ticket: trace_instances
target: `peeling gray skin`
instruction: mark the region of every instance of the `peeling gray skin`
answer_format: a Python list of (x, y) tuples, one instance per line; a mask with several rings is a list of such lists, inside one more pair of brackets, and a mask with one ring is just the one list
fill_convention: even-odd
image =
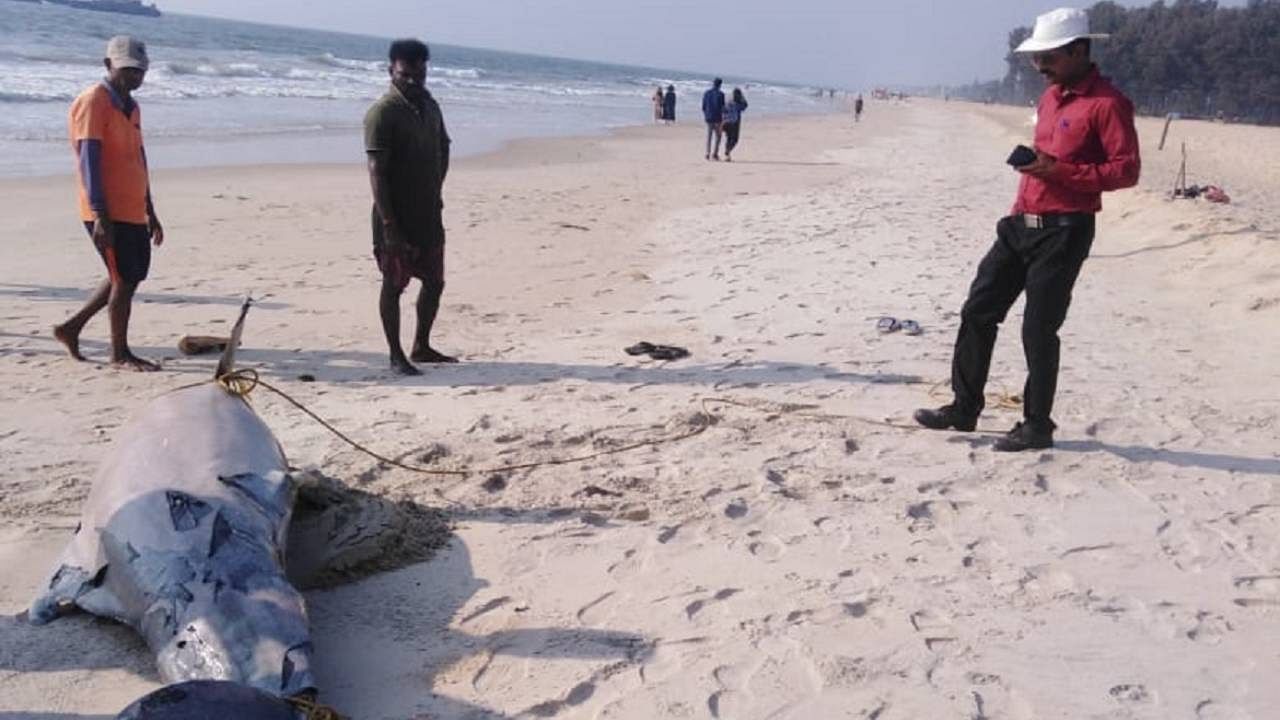
[(49, 622), (75, 607), (134, 626), (155, 653), (160, 674), (166, 684), (194, 680), (224, 680), (244, 684), (284, 698), (315, 691), (310, 665), (311, 646), (303, 597), (285, 578), (283, 552), (296, 491), (282, 450), (267, 426), (244, 400), (211, 383), (166, 394), (150, 404), (120, 432), (110, 453), (97, 474), (76, 533), (59, 560), (43, 594), (32, 603), (28, 618), (37, 625)]

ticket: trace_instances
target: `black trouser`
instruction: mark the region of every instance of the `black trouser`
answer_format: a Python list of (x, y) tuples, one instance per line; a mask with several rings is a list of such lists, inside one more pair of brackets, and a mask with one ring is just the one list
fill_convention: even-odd
[(740, 122), (726, 123), (723, 125), (726, 138), (726, 142), (725, 149), (727, 154), (731, 153), (738, 143), (740, 128)]
[(1018, 215), (1001, 219), (997, 225), (997, 240), (981, 262), (961, 313), (962, 319), (953, 355), (952, 380), (956, 411), (976, 418), (984, 408), (984, 393), (998, 328), (1017, 298), (1025, 289), (1027, 296), (1021, 334), (1028, 371), (1023, 397), (1025, 421), (1038, 429), (1053, 430), (1051, 415), (1059, 367), (1059, 330), (1066, 317), (1074, 285), (1094, 239), (1095, 224), (1092, 214), (1070, 215), (1070, 225), (1029, 229)]

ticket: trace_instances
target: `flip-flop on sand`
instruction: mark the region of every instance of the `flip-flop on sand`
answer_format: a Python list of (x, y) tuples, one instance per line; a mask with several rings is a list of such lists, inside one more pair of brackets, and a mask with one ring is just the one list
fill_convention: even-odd
[(643, 341), (624, 349), (627, 354), (632, 356), (647, 355), (654, 360), (676, 360), (685, 358), (690, 356), (690, 352), (683, 347), (667, 345), (659, 345)]
[(656, 345), (648, 353), (651, 358), (657, 360), (676, 360), (686, 358), (690, 356), (690, 352), (686, 349), (678, 346), (660, 345)]
[(901, 328), (899, 321), (892, 317), (886, 316), (880, 318), (876, 326), (878, 331), (885, 334), (895, 332)]
[(914, 320), (907, 319), (901, 322), (901, 327), (905, 335), (914, 336), (922, 334), (923, 331), (920, 325)]

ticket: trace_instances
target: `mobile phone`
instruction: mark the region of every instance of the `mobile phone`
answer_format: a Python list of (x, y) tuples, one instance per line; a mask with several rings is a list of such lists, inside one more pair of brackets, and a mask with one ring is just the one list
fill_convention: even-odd
[(1021, 167), (1029, 164), (1033, 162), (1037, 159), (1037, 154), (1035, 150), (1022, 144), (1016, 146), (1008, 158), (1006, 162), (1013, 167)]

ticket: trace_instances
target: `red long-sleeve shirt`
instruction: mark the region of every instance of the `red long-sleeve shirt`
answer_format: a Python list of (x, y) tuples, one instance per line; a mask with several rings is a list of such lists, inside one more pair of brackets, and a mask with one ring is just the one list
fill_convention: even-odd
[(1057, 159), (1056, 167), (1052, 175), (1044, 179), (1023, 175), (1012, 212), (1042, 214), (1076, 212), (1097, 212), (1101, 210), (1101, 193), (1134, 186), (1140, 175), (1139, 143), (1134, 123), (1134, 110), (1131, 101), (1099, 74), (1095, 66), (1085, 78), (1069, 89), (1054, 83), (1043, 94), (1039, 102), (1034, 144), (1036, 149)]

